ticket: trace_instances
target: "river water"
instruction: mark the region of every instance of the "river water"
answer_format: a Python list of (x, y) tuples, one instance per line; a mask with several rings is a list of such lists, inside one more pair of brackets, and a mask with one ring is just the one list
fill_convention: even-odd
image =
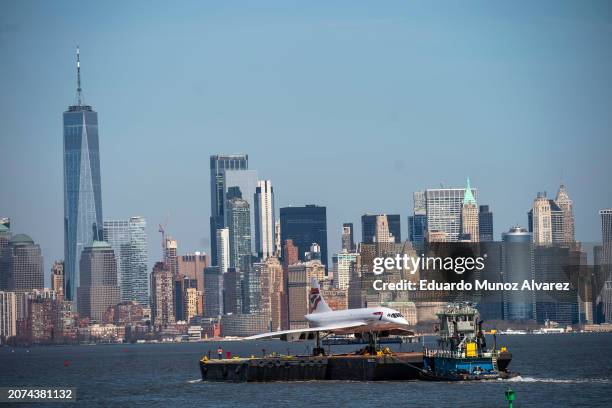
[[(519, 377), (509, 380), (458, 383), (402, 382), (308, 382), (286, 383), (209, 383), (201, 381), (198, 360), (211, 349), (214, 358), (218, 346), (239, 356), (261, 355), (262, 350), (296, 354), (307, 353), (311, 343), (287, 343), (276, 340), (239, 342), (71, 346), (51, 346), (24, 348), (0, 347), (0, 386), (76, 387), (78, 401), (64, 405), (89, 407), (134, 406), (167, 407), (171, 406), (226, 407), (244, 406), (297, 407), (382, 407), (407, 406), (430, 407), (507, 407), (503, 393), (510, 387), (517, 393), (514, 407), (612, 407), (612, 334), (587, 334), (529, 335), (498, 336), (498, 346), (505, 346), (514, 354), (510, 369), (520, 373)], [(420, 350), (421, 344), (403, 344), (402, 351)], [(344, 352), (359, 346), (333, 346), (332, 352)], [(434, 338), (426, 338), (426, 344), (434, 345)], [(31, 406), (45, 406), (38, 403)]]

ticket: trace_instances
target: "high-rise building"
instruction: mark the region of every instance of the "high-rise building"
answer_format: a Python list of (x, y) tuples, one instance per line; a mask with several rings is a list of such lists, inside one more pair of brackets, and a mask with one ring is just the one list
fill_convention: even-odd
[(154, 267), (151, 276), (151, 311), (153, 324), (156, 326), (164, 326), (175, 323), (176, 320), (174, 308), (174, 276), (168, 267), (164, 262), (157, 262)]
[(0, 218), (0, 290), (8, 290), (9, 265), (9, 242), (12, 236), (10, 228), (10, 219), (2, 217), (4, 218)]
[[(425, 196), (427, 220), (427, 232), (431, 235), (440, 232), (445, 233), (445, 240), (451, 242), (457, 242), (461, 234), (461, 219), (465, 189), (461, 188), (442, 188), (438, 189), (428, 189), (424, 191)], [(471, 193), (475, 200), (477, 199), (477, 189), (471, 187)]]
[(64, 261), (55, 261), (52, 266), (51, 271), (50, 279), (51, 285), (51, 289), (55, 292), (58, 299), (63, 301), (64, 295), (63, 297), (64, 283)]
[(256, 252), (262, 261), (274, 255), (274, 232), (275, 224), (274, 213), (275, 209), (274, 204), (274, 194), (272, 185), (270, 180), (261, 180), (257, 182), (254, 203), (255, 227), (255, 236)]
[[(524, 228), (515, 225), (509, 231), (502, 234), (502, 261), (503, 281), (506, 283), (519, 283), (519, 288), (523, 281), (534, 279), (534, 249), (531, 234)], [(531, 320), (535, 319), (535, 299), (534, 292), (525, 290), (518, 291), (504, 291), (504, 320)]]
[(335, 287), (342, 290), (347, 290), (349, 286), (351, 276), (354, 275), (354, 270), (359, 253), (354, 253), (343, 250), (343, 252), (333, 255), (333, 279)]
[(16, 234), (9, 240), (8, 247), (8, 287), (9, 291), (26, 292), (36, 289), (43, 289), (44, 285), (43, 259), (39, 245), (34, 243), (31, 237), (25, 234)]
[[(256, 192), (258, 180), (257, 170), (236, 170), (226, 169), (224, 172), (224, 197), (226, 204), (231, 199), (233, 194), (230, 190), (234, 191), (239, 190), (241, 194), (241, 198), (249, 204), (250, 212), (250, 229), (252, 233), (255, 231), (255, 222), (256, 216), (254, 210), (255, 206)], [(251, 239), (251, 253), (256, 253), (255, 239)], [(226, 215), (226, 221), (227, 221), (227, 213)], [(225, 226), (228, 227), (227, 222)]]
[(250, 304), (251, 313), (261, 313), (262, 315), (269, 316), (269, 330), (279, 330), (282, 326), (283, 303), (285, 294), (285, 290), (283, 269), (278, 259), (274, 257), (269, 257), (263, 262), (257, 263), (253, 265), (253, 269), (257, 278), (258, 286), (250, 290), (252, 294), (252, 300)]
[(17, 335), (17, 328), (16, 326), (17, 322), (16, 299), (15, 293), (0, 291), (0, 344), (4, 344), (4, 341), (9, 338)]
[(64, 250), (65, 272), (65, 298), (72, 301), (76, 300), (76, 290), (80, 285), (79, 281), (80, 277), (79, 264), (84, 248), (92, 245), (93, 240), (103, 240), (102, 227), (102, 207), (100, 162), (98, 128), (98, 116), (91, 106), (83, 104), (80, 76), (80, 60), (79, 51), (77, 47), (77, 100), (76, 105), (71, 105), (63, 115), (64, 185)]
[(229, 229), (227, 228), (221, 228), (217, 230), (216, 239), (217, 256), (216, 254), (217, 263), (220, 269), (221, 273), (225, 273), (230, 266), (230, 252)]
[(565, 245), (569, 245), (575, 242), (575, 221), (573, 211), (573, 203), (569, 196), (566, 188), (564, 184), (561, 184), (556, 197), (555, 202), (562, 211), (563, 217), (562, 223), (563, 235), (563, 242)]
[[(208, 264), (208, 258), (206, 254), (200, 252), (196, 252), (192, 254), (183, 255), (178, 257), (178, 262), (179, 276), (187, 277), (196, 283), (196, 288), (201, 294), (203, 297), (205, 285), (204, 271)], [(198, 306), (201, 310), (204, 304), (203, 298), (199, 300)]]
[(598, 265), (603, 282), (603, 286), (600, 297), (601, 310), (600, 314), (604, 321), (608, 323), (612, 323), (612, 208), (599, 210), (599, 214), (601, 219), (602, 243)]
[[(387, 243), (392, 242), (398, 243), (401, 242), (401, 224), (400, 215), (395, 214), (380, 214), (378, 215), (366, 214), (361, 217), (362, 229), (362, 242), (369, 244), (376, 242), (383, 242)], [(382, 232), (384, 228), (387, 232)], [(377, 237), (377, 233), (379, 241), (376, 241)]]
[(226, 224), (229, 231), (230, 263), (230, 267), (238, 268), (243, 273), (248, 270), (251, 260), (251, 239), (250, 206), (248, 201), (242, 198), (241, 192), (238, 187), (231, 187), (227, 195), (228, 199), (226, 205)]
[(117, 279), (121, 292), (121, 301), (125, 302), (134, 300), (143, 305), (149, 305), (149, 286), (147, 237), (146, 232), (146, 220), (142, 217), (136, 216), (126, 220), (104, 220), (103, 231), (104, 240), (110, 244), (114, 251), (117, 262), (118, 275)]
[(424, 250), (425, 237), (427, 230), (427, 224), (426, 205), (425, 192), (413, 192), (413, 215), (408, 217), (408, 226), (409, 240), (413, 245), (416, 250), (420, 252)]
[(174, 277), (178, 276), (178, 245), (176, 240), (169, 236), (165, 237), (164, 252), (164, 260), (169, 270)]
[(103, 241), (94, 241), (92, 245), (85, 247), (81, 255), (80, 264), (80, 285), (77, 292), (78, 299), (77, 304), (79, 314), (83, 317), (88, 317), (97, 322), (101, 322), (104, 315), (109, 306), (113, 306), (120, 302), (120, 291), (117, 281), (117, 265), (115, 255), (111, 246), (107, 243)]
[(211, 265), (218, 265), (217, 259), (216, 230), (225, 227), (225, 191), (226, 191), (224, 174), (226, 170), (248, 170), (248, 155), (242, 154), (236, 154), (234, 155), (212, 155), (210, 158), (210, 176), (211, 198), (211, 215), (210, 219), (211, 251), (210, 251), (212, 258)]
[(326, 266), (328, 261), (327, 235), (326, 212), (326, 207), (314, 205), (307, 205), (303, 207), (285, 207), (280, 209), (281, 233), (281, 240), (284, 244), (289, 238), (298, 248), (298, 256), (300, 260), (304, 260), (305, 254), (310, 248), (313, 243), (317, 243), (321, 249), (321, 260)]
[(353, 223), (343, 223), (342, 236), (342, 249), (352, 253), (355, 249), (354, 236), (354, 230)]
[(461, 214), (461, 232), (460, 239), (464, 241), (473, 242), (479, 242), (480, 235), (479, 230), (479, 215), (478, 208), (475, 197), (473, 196), (469, 178), (468, 178), (463, 200)]
[(308, 324), (304, 316), (309, 313), (309, 295), (311, 278), (316, 276), (317, 280), (325, 279), (325, 267), (318, 261), (310, 261), (294, 264), (288, 266), (288, 299), (289, 323), (290, 329), (307, 328)]
[(553, 199), (548, 199), (545, 192), (539, 192), (533, 203), (533, 207), (528, 213), (528, 218), (529, 230), (532, 234), (534, 244), (540, 246), (545, 246), (555, 244), (563, 244), (565, 239), (563, 229), (564, 215), (562, 210)]
[(230, 267), (223, 276), (223, 310), (224, 314), (233, 313), (242, 313), (243, 311), (242, 281), (240, 271), (233, 267)]
[(205, 268), (204, 275), (204, 317), (209, 318), (215, 318), (223, 314), (223, 274), (221, 271), (219, 266), (210, 266)]
[(478, 221), (479, 225), (480, 242), (490, 242), (494, 241), (493, 218), (493, 213), (489, 209), (489, 205), (479, 205)]
[(280, 220), (275, 220), (274, 231), (274, 256), (278, 257), (279, 258), (281, 257), (282, 249), (281, 239), (280, 224)]

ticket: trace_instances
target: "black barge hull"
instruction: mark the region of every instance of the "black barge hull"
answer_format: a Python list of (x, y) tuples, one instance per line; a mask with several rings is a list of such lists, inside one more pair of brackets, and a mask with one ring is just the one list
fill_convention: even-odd
[[(245, 358), (199, 361), (203, 381), (241, 382), (303, 381), (322, 380), (359, 381), (401, 381), (422, 379), (423, 353), (415, 352), (411, 353), (397, 353), (374, 356), (354, 355), (308, 356)], [(511, 353), (501, 353), (498, 359), (499, 371), (506, 371), (511, 359)]]

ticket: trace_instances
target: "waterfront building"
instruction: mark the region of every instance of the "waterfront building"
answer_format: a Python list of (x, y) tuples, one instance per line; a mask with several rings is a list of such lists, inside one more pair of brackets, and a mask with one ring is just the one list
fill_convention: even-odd
[(103, 316), (109, 306), (116, 305), (120, 300), (120, 291), (117, 281), (117, 265), (115, 255), (111, 246), (107, 243), (103, 241), (94, 241), (92, 245), (85, 248), (81, 254), (80, 267), (80, 285), (77, 292), (78, 299), (77, 303), (78, 311), (81, 317), (88, 317), (97, 322), (102, 321)]
[(281, 235), (281, 240), (284, 244), (289, 238), (298, 249), (298, 256), (300, 260), (305, 260), (305, 253), (308, 252), (313, 243), (317, 243), (321, 249), (321, 262), (326, 266), (328, 261), (327, 233), (326, 212), (326, 207), (311, 204), (303, 207), (285, 207), (280, 209)]
[(204, 308), (203, 313), (205, 318), (215, 318), (223, 313), (223, 274), (218, 266), (210, 266), (205, 268), (204, 273)]
[(475, 197), (473, 196), (469, 178), (468, 178), (463, 200), (461, 214), (461, 234), (460, 236), (461, 240), (471, 242), (479, 242), (480, 235), (479, 230), (479, 223), (478, 208)]
[(226, 314), (221, 317), (221, 332), (222, 336), (227, 337), (235, 336), (240, 337), (250, 336), (262, 333), (268, 331), (269, 316), (265, 313), (254, 313), (252, 314)]
[(165, 326), (176, 323), (174, 307), (174, 276), (166, 264), (162, 262), (157, 262), (154, 267), (151, 276), (151, 307), (152, 321), (155, 326)]
[(304, 317), (309, 311), (309, 295), (311, 278), (315, 277), (320, 281), (325, 278), (325, 267), (320, 261), (301, 262), (288, 266), (288, 302), (289, 324), (290, 329), (305, 328), (309, 326)]
[(354, 237), (354, 230), (353, 223), (343, 223), (342, 236), (342, 250), (346, 250), (348, 252), (354, 252), (355, 248)]
[(55, 261), (52, 266), (51, 271), (50, 280), (51, 284), (51, 288), (56, 294), (58, 299), (63, 300), (64, 298), (63, 294), (64, 286), (64, 261)]
[(494, 241), (493, 217), (493, 213), (489, 209), (489, 205), (480, 205), (479, 208), (478, 220), (479, 226), (479, 232), (480, 236), (479, 238), (480, 242), (490, 242)]
[(211, 265), (218, 266), (217, 256), (218, 252), (217, 247), (217, 230), (225, 227), (225, 180), (224, 178), (225, 170), (248, 170), (248, 155), (242, 154), (235, 154), (233, 155), (214, 155), (210, 156), (210, 167), (211, 209), (210, 225), (211, 243)]
[(0, 291), (0, 344), (4, 344), (7, 339), (17, 335), (17, 309), (15, 293)]
[[(442, 188), (438, 189), (426, 189), (424, 193), (427, 219), (427, 230), (430, 236), (435, 232), (444, 232), (446, 242), (457, 242), (461, 234), (461, 218), (464, 198), (466, 193), (465, 188)], [(470, 187), (472, 196), (476, 201), (477, 197), (477, 189)]]
[[(503, 279), (504, 283), (517, 283), (521, 285), (523, 281), (535, 279), (534, 266), (534, 248), (531, 235), (525, 228), (514, 226), (509, 231), (502, 234), (502, 257)], [(535, 320), (535, 297), (533, 291), (504, 291), (504, 320)]]
[(77, 100), (75, 105), (70, 105), (63, 115), (64, 201), (64, 240), (65, 286), (64, 295), (67, 300), (75, 301), (77, 296), (76, 291), (80, 285), (79, 280), (81, 275), (79, 270), (82, 251), (93, 244), (94, 240), (103, 240), (102, 227), (103, 222), (98, 124), (98, 116), (91, 106), (83, 103), (80, 75), (80, 55), (77, 47)]
[(8, 248), (8, 290), (18, 292), (27, 292), (36, 289), (42, 289), (44, 285), (43, 258), (41, 254), (41, 250), (39, 245), (34, 243), (31, 237), (25, 234), (16, 234), (9, 239)]
[(255, 226), (255, 242), (256, 252), (261, 260), (265, 260), (269, 257), (274, 255), (274, 232), (275, 224), (274, 213), (275, 209), (274, 204), (274, 191), (270, 180), (258, 180), (256, 190), (254, 204)]
[(103, 231), (104, 240), (109, 243), (115, 252), (118, 274), (117, 278), (121, 293), (121, 301), (135, 300), (142, 305), (149, 305), (149, 285), (147, 237), (146, 232), (146, 220), (138, 215), (125, 220), (104, 220)]

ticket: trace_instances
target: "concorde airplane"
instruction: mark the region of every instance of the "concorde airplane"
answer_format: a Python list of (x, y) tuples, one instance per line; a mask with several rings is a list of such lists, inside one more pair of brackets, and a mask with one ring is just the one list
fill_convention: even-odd
[(327, 304), (325, 300), (321, 295), (318, 281), (314, 276), (311, 280), (311, 287), (309, 299), (309, 314), (304, 316), (310, 326), (306, 328), (270, 332), (249, 337), (245, 340), (278, 337), (286, 341), (292, 341), (316, 338), (319, 344), (319, 333), (336, 334), (354, 334), (367, 337), (371, 340), (375, 341), (377, 337), (383, 337), (391, 335), (413, 335), (414, 333), (408, 329), (409, 324), (405, 317), (396, 310), (385, 307), (373, 307), (333, 311)]

